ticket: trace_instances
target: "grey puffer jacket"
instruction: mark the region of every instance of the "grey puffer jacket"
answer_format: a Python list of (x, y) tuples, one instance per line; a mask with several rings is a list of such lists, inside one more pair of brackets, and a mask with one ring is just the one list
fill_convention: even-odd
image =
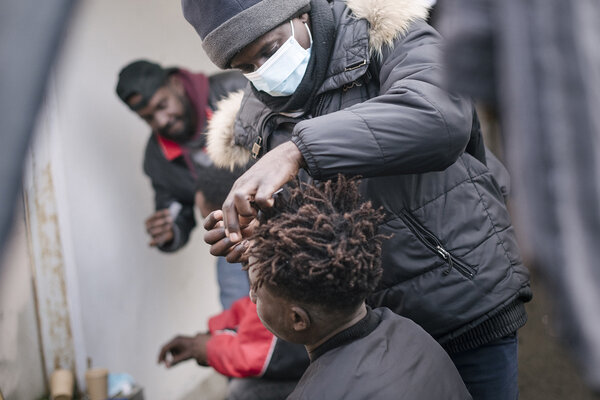
[[(451, 352), (474, 348), (515, 331), (527, 321), (523, 303), (531, 298), (528, 273), (521, 260), (514, 233), (500, 187), (488, 169), (479, 125), (471, 102), (443, 91), (440, 35), (423, 21), (427, 11), (419, 0), (379, 0), (375, 7), (370, 0), (331, 1), (337, 27), (337, 33), (327, 75), (309, 116), (299, 121), (273, 113), (260, 104), (248, 89), (244, 96), (230, 99), (232, 110), (242, 107), (235, 122), (214, 115), (218, 122), (209, 128), (209, 152), (217, 164), (243, 163), (248, 154), (241, 147), (261, 154), (291, 137), (302, 153), (311, 177), (318, 180), (334, 177), (339, 173), (363, 176), (362, 190), (365, 197), (385, 209), (388, 216), (380, 231), (394, 234), (383, 246), (384, 275), (380, 287), (368, 300), (372, 307), (385, 306), (419, 324)], [(244, 155), (235, 161), (234, 151)]]

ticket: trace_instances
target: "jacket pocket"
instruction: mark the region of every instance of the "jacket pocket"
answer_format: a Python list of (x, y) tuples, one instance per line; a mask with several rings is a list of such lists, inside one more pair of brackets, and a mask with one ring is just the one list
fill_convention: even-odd
[(449, 266), (444, 272), (444, 275), (448, 275), (453, 269), (457, 271), (467, 279), (473, 279), (478, 271), (452, 254), (444, 247), (439, 239), (422, 225), (411, 213), (404, 209), (399, 216), (408, 228), (422, 244), (439, 257)]

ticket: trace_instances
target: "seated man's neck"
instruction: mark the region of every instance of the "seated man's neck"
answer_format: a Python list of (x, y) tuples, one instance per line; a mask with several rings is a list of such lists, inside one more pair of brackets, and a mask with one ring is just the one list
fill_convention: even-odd
[(366, 304), (364, 302), (351, 313), (342, 314), (334, 313), (319, 313), (313, 324), (317, 323), (319, 327), (315, 335), (315, 339), (309, 343), (305, 343), (306, 351), (310, 354), (321, 345), (337, 334), (355, 325), (365, 317), (367, 313)]

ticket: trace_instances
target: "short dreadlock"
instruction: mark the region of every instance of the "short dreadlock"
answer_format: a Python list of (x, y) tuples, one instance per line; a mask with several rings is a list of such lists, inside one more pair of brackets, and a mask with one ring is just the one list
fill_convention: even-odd
[(297, 184), (290, 190), (288, 201), (282, 201), (270, 211), (268, 219), (258, 226), (251, 239), (253, 243), (248, 253), (257, 260), (251, 265), (256, 271), (253, 287), (254, 291), (266, 283), (275, 293), (286, 298), (327, 307), (345, 309), (357, 306), (374, 290), (382, 275), (380, 256), (383, 235), (377, 233), (378, 224), (383, 220), (383, 213), (373, 208), (370, 202), (361, 202), (357, 179), (348, 179), (340, 174), (335, 181), (324, 181), (317, 187), (305, 184)]

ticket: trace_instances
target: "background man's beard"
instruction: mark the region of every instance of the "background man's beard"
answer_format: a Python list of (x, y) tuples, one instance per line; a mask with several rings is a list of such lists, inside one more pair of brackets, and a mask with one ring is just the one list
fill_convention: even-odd
[[(184, 107), (184, 114), (178, 119), (158, 131), (160, 135), (168, 139), (176, 142), (182, 144), (194, 138), (196, 131), (196, 116), (195, 111), (188, 99), (178, 96)], [(183, 128), (178, 132), (171, 134), (170, 131), (175, 123), (180, 121), (183, 122)]]
[[(167, 125), (163, 128), (159, 130), (159, 134), (164, 137), (168, 139), (179, 143), (183, 143), (193, 138), (195, 130), (191, 123), (190, 119), (179, 119)], [(178, 131), (179, 132), (171, 133), (172, 127), (179, 121), (183, 121), (183, 128)]]

